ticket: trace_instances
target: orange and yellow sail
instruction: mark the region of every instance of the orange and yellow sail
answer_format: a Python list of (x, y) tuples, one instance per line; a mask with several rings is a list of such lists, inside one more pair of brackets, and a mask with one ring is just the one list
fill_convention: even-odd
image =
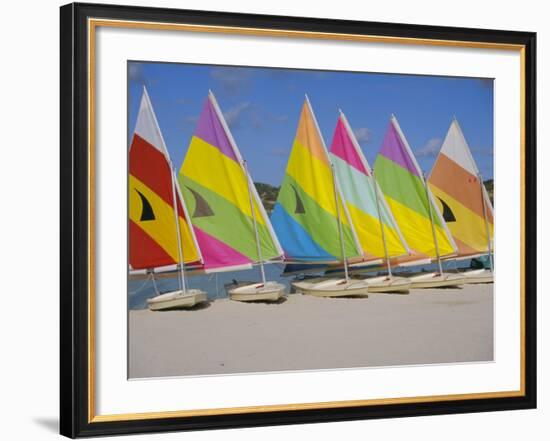
[(483, 254), (490, 252), (492, 248), (493, 226), (493, 210), (492, 205), (482, 181), (476, 164), (457, 120), (453, 119), (428, 180), (428, 184), (440, 208), (445, 222), (453, 237), (458, 249), (458, 258)]
[[(187, 264), (200, 263), (201, 257), (193, 233), (188, 224), (185, 206), (178, 190), (174, 183), (174, 177), (168, 152), (159, 127), (147, 92), (144, 87), (136, 124), (129, 152), (129, 180), (128, 184), (129, 200), (129, 263), (132, 269), (150, 269), (175, 266), (182, 261)], [(179, 233), (176, 229), (176, 214), (178, 219), (177, 226)], [(178, 247), (178, 236), (181, 240)]]

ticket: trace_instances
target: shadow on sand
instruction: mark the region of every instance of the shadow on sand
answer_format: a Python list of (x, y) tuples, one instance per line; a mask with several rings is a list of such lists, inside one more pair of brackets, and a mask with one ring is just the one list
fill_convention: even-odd
[(416, 293), (418, 293), (424, 291), (429, 292), (435, 290), (462, 290), (464, 286), (458, 285), (454, 285), (450, 286), (435, 287), (417, 288), (409, 288)]
[(279, 305), (285, 303), (287, 300), (287, 296), (284, 296), (279, 298), (279, 299), (275, 301), (265, 300), (245, 301), (233, 301), (236, 303), (257, 304), (272, 305)]
[(202, 302), (197, 304), (192, 307), (182, 308), (184, 307), (178, 307), (166, 309), (155, 311), (153, 312), (168, 312), (179, 311), (183, 312), (188, 311), (198, 311), (210, 308), (212, 306), (212, 302), (210, 301), (205, 301), (207, 302)]

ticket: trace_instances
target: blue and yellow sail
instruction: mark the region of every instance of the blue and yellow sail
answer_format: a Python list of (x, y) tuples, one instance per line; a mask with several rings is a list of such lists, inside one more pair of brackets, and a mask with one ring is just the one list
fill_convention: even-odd
[[(343, 203), (338, 184), (334, 179), (331, 163), (311, 107), (309, 101), (306, 97), (301, 113), (295, 138), (287, 166), (285, 175), (271, 218), (274, 229), (284, 251), (285, 260), (297, 262), (318, 262), (335, 263), (352, 258), (362, 257), (363, 255), (346, 207)], [(340, 217), (342, 226), (342, 241), (339, 234), (338, 217)], [(342, 242), (345, 251), (345, 256), (342, 255)]]

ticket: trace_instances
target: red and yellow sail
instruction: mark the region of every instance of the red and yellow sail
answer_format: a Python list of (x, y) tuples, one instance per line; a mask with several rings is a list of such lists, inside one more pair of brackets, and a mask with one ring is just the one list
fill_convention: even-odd
[[(181, 260), (187, 264), (200, 262), (201, 258), (193, 233), (188, 224), (185, 206), (175, 183), (169, 156), (148, 95), (144, 87), (136, 124), (129, 152), (129, 262), (132, 269), (151, 269), (179, 264)], [(179, 236), (182, 246), (178, 248), (178, 233), (176, 229), (176, 212), (178, 220)]]

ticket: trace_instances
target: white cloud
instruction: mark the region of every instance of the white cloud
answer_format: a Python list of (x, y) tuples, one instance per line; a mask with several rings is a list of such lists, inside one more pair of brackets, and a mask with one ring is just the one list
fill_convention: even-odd
[(273, 117), (274, 121), (279, 122), (286, 122), (288, 119), (288, 115), (284, 114), (280, 115), (277, 115)]
[(280, 157), (284, 157), (288, 156), (289, 152), (289, 149), (287, 148), (275, 148), (271, 149), (271, 154), (274, 156)]
[(233, 129), (241, 127), (242, 122), (244, 116), (246, 112), (250, 107), (250, 102), (243, 102), (229, 109), (224, 113), (224, 117), (226, 121), (228, 126)]
[(366, 127), (361, 127), (363, 128), (357, 128), (354, 130), (354, 134), (356, 138), (359, 143), (367, 143), (371, 141), (372, 137), (372, 133), (370, 129)]
[(128, 77), (130, 81), (136, 82), (142, 85), (149, 86), (149, 83), (144, 73), (143, 64), (135, 62), (128, 63)]
[(250, 86), (252, 77), (252, 70), (241, 68), (228, 68), (215, 68), (211, 70), (210, 75), (216, 82), (221, 91), (227, 95), (231, 95), (232, 96), (240, 94), (247, 91)]
[(424, 146), (416, 152), (416, 156), (422, 157), (423, 156), (433, 156), (437, 155), (440, 149), (442, 143), (442, 139), (438, 137), (435, 137), (428, 140)]
[(184, 118), (184, 122), (186, 125), (195, 126), (197, 123), (199, 118), (198, 115), (192, 115)]

